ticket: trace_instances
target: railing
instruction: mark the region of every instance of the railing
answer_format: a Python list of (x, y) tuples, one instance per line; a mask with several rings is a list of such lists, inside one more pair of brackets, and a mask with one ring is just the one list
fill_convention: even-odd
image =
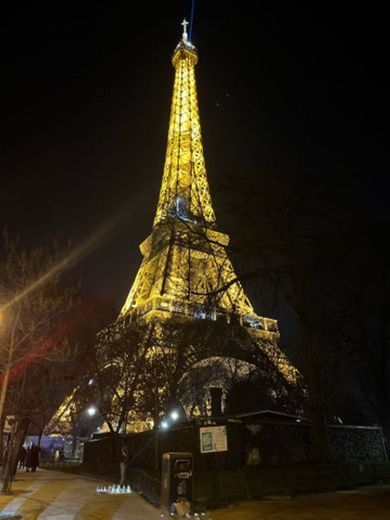
[[(153, 310), (159, 310), (165, 312), (171, 312), (178, 313), (197, 318), (215, 321), (217, 316), (224, 318), (228, 324), (232, 314), (222, 311), (218, 308), (209, 308), (205, 305), (190, 302), (183, 300), (168, 301), (160, 297), (155, 297), (139, 308), (140, 315), (143, 315)], [(272, 319), (250, 315), (238, 315), (241, 323), (244, 326), (271, 333), (278, 334), (277, 321)]]

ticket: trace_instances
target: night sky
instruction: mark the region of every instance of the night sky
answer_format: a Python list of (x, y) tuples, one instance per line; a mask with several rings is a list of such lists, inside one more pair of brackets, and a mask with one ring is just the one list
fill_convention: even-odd
[[(122, 306), (141, 260), (138, 246), (151, 230), (163, 169), (174, 70), (169, 61), (180, 36), (182, 18), (190, 14), (191, 1), (155, 2), (146, 2), (95, 2), (87, 8), (83, 2), (52, 3), (49, 10), (40, 2), (13, 3), (1, 16), (2, 60), (2, 113), (0, 222), (23, 236), (28, 245), (51, 242), (54, 237), (80, 243), (100, 226), (125, 210), (125, 218), (77, 267), (87, 292)], [(223, 200), (215, 191), (226, 173), (260, 185), (267, 176), (300, 176), (320, 185), (328, 215), (374, 224), (387, 218), (388, 194), (388, 91), (387, 74), (388, 20), (383, 12), (354, 4), (351, 10), (340, 10), (340, 3), (295, 3), (288, 8), (282, 3), (196, 1), (192, 40), (199, 52), (197, 75), (200, 112), (207, 169), (217, 217), (223, 214)]]

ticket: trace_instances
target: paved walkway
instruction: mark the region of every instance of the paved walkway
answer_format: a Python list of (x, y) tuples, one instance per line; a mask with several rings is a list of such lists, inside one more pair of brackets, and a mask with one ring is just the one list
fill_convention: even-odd
[[(35, 473), (18, 472), (17, 479), (13, 484), (13, 493), (8, 496), (0, 495), (0, 518), (18, 518), (26, 520), (162, 520), (161, 512), (148, 503), (137, 493), (126, 495), (96, 495), (97, 480), (70, 474), (53, 471), (39, 470)], [(260, 500), (237, 503), (227, 508), (212, 511), (205, 517), (214, 520), (390, 520), (390, 485), (368, 486), (357, 489), (312, 495), (303, 495), (295, 497), (266, 497)]]
[(97, 495), (96, 488), (99, 482), (94, 479), (53, 471), (39, 470), (35, 473), (19, 472), (12, 487), (12, 494), (7, 496), (0, 495), (0, 519), (14, 516), (29, 520), (157, 520), (161, 520), (161, 512), (145, 501), (138, 493), (119, 495)]

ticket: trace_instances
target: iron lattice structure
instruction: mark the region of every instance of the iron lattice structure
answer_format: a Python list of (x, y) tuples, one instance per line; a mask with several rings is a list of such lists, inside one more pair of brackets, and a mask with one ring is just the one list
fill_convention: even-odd
[[(257, 315), (243, 289), (227, 253), (229, 237), (217, 229), (206, 173), (196, 90), (195, 68), (198, 58), (196, 49), (184, 35), (175, 50), (172, 61), (175, 71), (175, 77), (164, 172), (152, 233), (140, 246), (143, 260), (126, 301), (117, 320), (98, 334), (98, 351), (103, 353), (123, 337), (127, 338), (132, 323), (145, 322), (149, 331), (154, 329), (155, 337), (150, 349), (153, 356), (157, 352), (175, 369), (175, 351), (181, 352), (182, 363), (179, 385), (183, 393), (183, 405), (189, 410), (207, 389), (207, 369), (200, 380), (196, 367), (210, 368), (216, 360), (221, 359), (220, 370), (225, 372), (233, 358), (243, 372), (257, 368), (269, 376), (266, 391), (271, 391), (280, 396), (292, 395), (295, 411), (301, 407), (304, 394), (301, 390), (301, 376), (278, 347), (279, 332), (276, 320)], [(51, 427), (68, 431), (76, 410), (77, 392), (84, 391), (81, 386), (66, 398), (51, 421)], [(172, 349), (176, 327), (180, 327), (185, 337), (185, 344), (177, 345)], [(189, 382), (193, 368), (200, 385), (195, 386)], [(119, 400), (124, 391), (120, 381), (116, 393)], [(137, 428), (145, 426), (142, 417), (137, 417)], [(194, 387), (196, 396), (185, 397)]]
[(279, 336), (277, 320), (257, 316), (237, 277), (226, 250), (229, 240), (227, 235), (217, 230), (215, 215), (213, 210), (207, 178), (202, 144), (195, 78), (195, 66), (198, 60), (197, 50), (184, 36), (174, 51), (172, 62), (175, 69), (175, 76), (166, 155), (163, 177), (152, 233), (140, 246), (143, 260), (127, 299), (121, 311), (120, 319), (130, 315), (137, 315), (147, 320), (166, 318), (176, 315), (198, 319), (215, 320), (222, 318), (228, 322), (232, 319), (246, 327), (265, 355), (290, 384), (299, 378), (298, 372), (289, 362), (277, 345)]

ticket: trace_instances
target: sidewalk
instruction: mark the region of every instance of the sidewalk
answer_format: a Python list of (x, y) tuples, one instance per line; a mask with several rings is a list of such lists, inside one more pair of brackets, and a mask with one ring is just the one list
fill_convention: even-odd
[[(13, 494), (8, 496), (0, 495), (0, 518), (10, 518), (28, 520), (161, 520), (161, 512), (148, 503), (137, 493), (126, 495), (96, 495), (97, 480), (55, 471), (39, 470), (35, 473), (17, 472), (17, 479), (13, 484)], [(311, 495), (302, 495), (294, 497), (265, 497), (257, 501), (246, 501), (234, 504), (230, 507), (213, 511), (210, 516), (214, 520), (258, 520), (262, 519), (273, 520), (390, 520), (390, 485), (368, 486), (356, 489)]]
[(36, 473), (18, 472), (12, 487), (12, 495), (6, 496), (0, 494), (0, 518), (14, 517), (26, 520), (115, 520), (161, 520), (161, 513), (146, 501), (137, 493), (118, 495), (97, 495), (96, 488), (99, 483), (97, 480), (70, 474), (39, 469)]

